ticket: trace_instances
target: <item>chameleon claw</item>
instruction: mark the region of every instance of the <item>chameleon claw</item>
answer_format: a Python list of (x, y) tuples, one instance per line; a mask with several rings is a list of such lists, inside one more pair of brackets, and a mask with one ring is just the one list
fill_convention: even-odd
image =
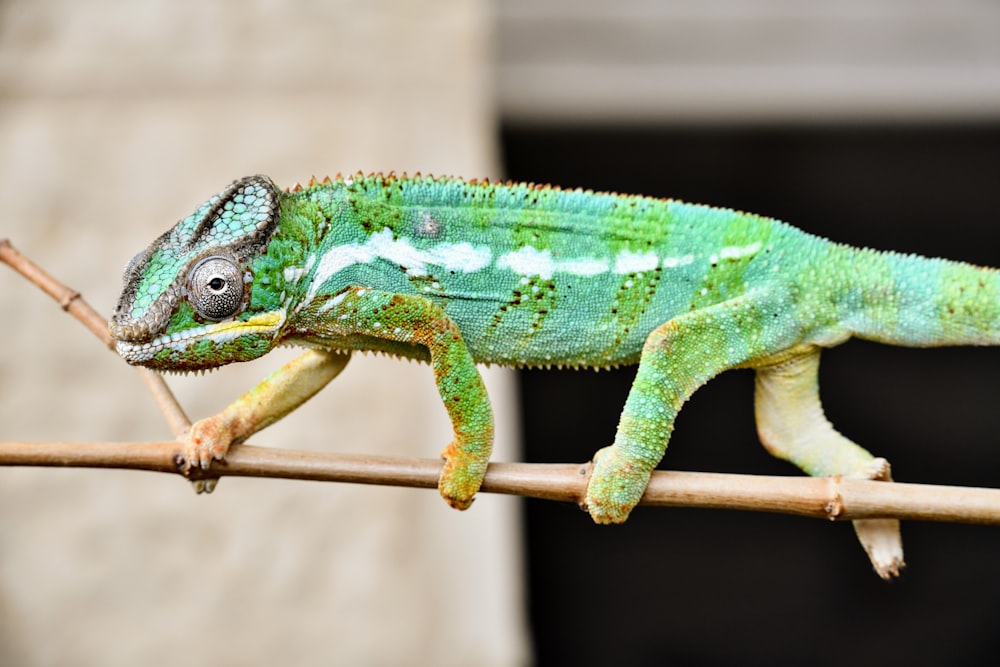
[(192, 487), (196, 494), (203, 494), (201, 493), (210, 494), (215, 490), (218, 482), (218, 478), (206, 479), (192, 480)]

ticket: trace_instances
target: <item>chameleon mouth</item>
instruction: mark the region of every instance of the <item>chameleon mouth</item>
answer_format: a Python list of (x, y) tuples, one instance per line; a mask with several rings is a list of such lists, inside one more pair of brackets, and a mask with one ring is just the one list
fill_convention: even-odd
[(235, 321), (218, 322), (170, 334), (164, 334), (145, 342), (116, 341), (116, 349), (119, 355), (129, 363), (141, 365), (151, 360), (162, 351), (167, 350), (182, 353), (196, 343), (203, 341), (210, 341), (215, 344), (220, 345), (246, 335), (262, 335), (277, 334), (285, 322), (286, 317), (283, 309), (256, 315), (244, 321)]

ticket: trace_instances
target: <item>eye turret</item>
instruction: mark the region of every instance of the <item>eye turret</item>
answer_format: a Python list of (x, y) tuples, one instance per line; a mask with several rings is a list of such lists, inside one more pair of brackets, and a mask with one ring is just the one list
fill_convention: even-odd
[(234, 262), (226, 257), (212, 256), (201, 260), (190, 270), (188, 282), (188, 299), (199, 315), (209, 320), (217, 321), (232, 317), (243, 309), (245, 285), (242, 272)]

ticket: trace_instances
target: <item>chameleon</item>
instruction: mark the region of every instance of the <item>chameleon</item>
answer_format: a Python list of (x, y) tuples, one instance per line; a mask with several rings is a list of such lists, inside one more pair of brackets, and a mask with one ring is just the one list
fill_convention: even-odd
[[(493, 410), (476, 364), (530, 367), (602, 368), (639, 364), (612, 444), (596, 452), (583, 506), (597, 524), (622, 523), (640, 500), (652, 471), (663, 457), (679, 410), (696, 389), (724, 370), (755, 368), (755, 413), (759, 438), (770, 453), (815, 476), (841, 476), (891, 481), (889, 464), (838, 433), (824, 416), (818, 389), (819, 352), (854, 337), (905, 346), (1000, 344), (1000, 271), (959, 262), (854, 247), (830, 241), (769, 217), (675, 200), (575, 190), (535, 184), (357, 173), (282, 190), (261, 174), (240, 179), (209, 199), (127, 263), (122, 292), (109, 325), (118, 352), (127, 362), (165, 371), (197, 371), (260, 357), (278, 345), (300, 345), (307, 350), (217, 415), (196, 421), (185, 439), (182, 466), (207, 468), (230, 447), (296, 409), (341, 372), (353, 351), (369, 351), (428, 362), (455, 434), (444, 451), (438, 490), (451, 507), (467, 509), (485, 477), (493, 439)], [(890, 519), (856, 520), (855, 529), (880, 576), (896, 576), (903, 564), (898, 522)]]

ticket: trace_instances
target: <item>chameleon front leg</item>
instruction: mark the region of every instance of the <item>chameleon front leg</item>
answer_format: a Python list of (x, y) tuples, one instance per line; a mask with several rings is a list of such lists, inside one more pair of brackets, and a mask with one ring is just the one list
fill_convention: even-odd
[[(836, 431), (824, 415), (819, 396), (818, 373), (820, 352), (815, 348), (776, 364), (758, 368), (756, 376), (755, 409), (759, 435), (768, 451), (779, 458), (790, 461), (809, 474), (815, 476), (842, 475), (855, 478), (892, 481), (888, 462), (882, 458), (877, 458)], [(896, 576), (904, 565), (899, 522), (893, 519), (870, 519), (853, 521), (856, 533), (878, 574), (886, 579)]]
[(455, 437), (442, 453), (445, 462), (438, 484), (440, 495), (455, 509), (465, 509), (469, 507), (485, 476), (493, 441), (493, 419), (490, 401), (480, 373), (456, 323), (432, 300), (417, 295), (393, 293), (365, 288), (351, 287), (333, 297), (323, 306), (324, 316), (316, 326), (326, 335), (342, 337), (362, 336), (386, 341), (385, 345), (373, 345), (374, 349), (411, 356), (414, 348), (426, 348), (438, 391), (452, 423)]
[[(595, 522), (603, 524), (624, 522), (642, 496), (652, 472), (665, 452), (676, 416), (684, 402), (703, 384), (721, 372), (763, 355), (783, 337), (784, 330), (771, 320), (781, 308), (773, 304), (776, 300), (764, 292), (755, 292), (707, 308), (692, 310), (661, 325), (648, 336), (641, 354), (638, 370), (620, 419), (614, 443), (596, 453), (584, 505)], [(762, 331), (760, 336), (746, 336), (746, 331)]]
[[(314, 395), (343, 370), (349, 359), (349, 354), (318, 350), (309, 350), (286, 364), (216, 415), (195, 422), (184, 438), (185, 468), (198, 467), (206, 470), (214, 459), (222, 461), (231, 444), (242, 442), (258, 431), (286, 416)], [(196, 492), (212, 492), (216, 480), (199, 480), (193, 482)]]

